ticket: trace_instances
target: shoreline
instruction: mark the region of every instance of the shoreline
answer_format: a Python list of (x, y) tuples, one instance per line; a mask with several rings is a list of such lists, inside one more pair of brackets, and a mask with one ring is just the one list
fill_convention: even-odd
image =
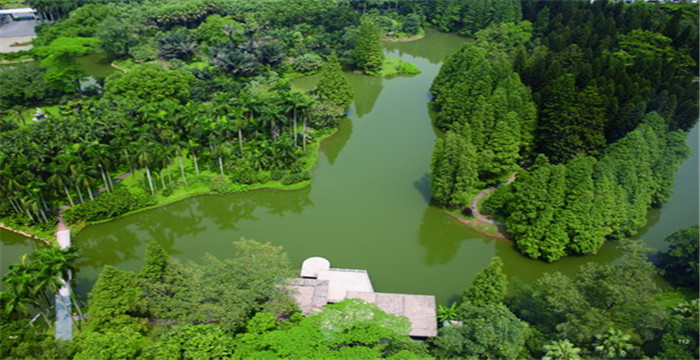
[(38, 240), (46, 244), (47, 245), (51, 245), (51, 241), (48, 239), (43, 238), (35, 235), (30, 234), (21, 230), (14, 229), (2, 223), (0, 223), (0, 228), (7, 230), (7, 231), (21, 235), (31, 239)]
[[(163, 203), (145, 207), (128, 212), (112, 218), (100, 220), (92, 222), (84, 222), (67, 227), (72, 231), (72, 236), (76, 236), (85, 228), (92, 225), (97, 225), (113, 221), (142, 212), (159, 208), (173, 204), (177, 202), (200, 196), (213, 195), (229, 195), (259, 190), (268, 191), (294, 191), (302, 189), (310, 185), (313, 179), (309, 179), (296, 183), (288, 185), (284, 185), (278, 182), (270, 181), (266, 183), (251, 184), (241, 191), (220, 194), (209, 190), (200, 193), (190, 194), (181, 198), (173, 198), (172, 201), (168, 201)], [(312, 171), (318, 163), (322, 143), (326, 140), (330, 138), (338, 132), (339, 128), (337, 126), (334, 130), (324, 135), (311, 145), (314, 150), (313, 154), (309, 157), (309, 162), (307, 171)], [(52, 245), (52, 240), (33, 235), (24, 231), (13, 229), (6, 225), (0, 223), (0, 227), (28, 238), (38, 240), (48, 245)]]
[(398, 38), (387, 36), (383, 36), (380, 38), (382, 41), (393, 42), (408, 42), (415, 41), (421, 39), (425, 37), (425, 33), (423, 34), (418, 34), (408, 37), (404, 37)]
[(479, 233), (488, 237), (512, 241), (512, 239), (505, 233), (501, 232), (497, 225), (496, 227), (496, 233), (488, 232), (478, 227), (482, 225), (492, 226), (495, 224), (489, 223), (480, 222), (475, 219), (468, 219), (450, 212), (442, 209), (444, 213), (456, 220), (460, 223), (466, 225), (471, 229), (478, 233)]

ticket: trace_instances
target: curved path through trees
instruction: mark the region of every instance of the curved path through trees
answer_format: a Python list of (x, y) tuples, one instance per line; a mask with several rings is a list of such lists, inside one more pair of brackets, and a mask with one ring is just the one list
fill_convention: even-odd
[[(508, 239), (508, 237), (505, 231), (505, 223), (491, 219), (480, 213), (478, 206), (479, 202), (487, 195), (494, 191), (500, 185), (487, 188), (475, 196), (470, 203), (470, 207), (473, 218), (469, 219), (459, 216), (452, 215), (460, 222), (468, 225), (478, 232), (491, 237)], [(505, 185), (512, 183), (516, 179), (516, 174), (514, 173), (506, 180)]]

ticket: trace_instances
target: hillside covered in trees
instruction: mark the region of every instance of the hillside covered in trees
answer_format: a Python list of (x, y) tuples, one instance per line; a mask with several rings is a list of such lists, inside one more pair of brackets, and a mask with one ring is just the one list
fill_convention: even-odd
[[(698, 7), (684, 4), (631, 4), (581, 1), (451, 0), (133, 0), (26, 0), (44, 19), (30, 52), (3, 56), (3, 60), (33, 59), (0, 68), (0, 220), (5, 224), (53, 232), (59, 210), (71, 226), (100, 221), (201, 193), (229, 193), (264, 187), (291, 189), (308, 183), (321, 139), (333, 133), (354, 100), (344, 69), (376, 77), (386, 63), (379, 38), (418, 38), (427, 26), (468, 37), (470, 41), (446, 60), (431, 89), (440, 135), (432, 155), (430, 186), (433, 203), (447, 209), (464, 209), (477, 193), (516, 174), (514, 183), (500, 186), (480, 207), (486, 214), (503, 221), (521, 253), (551, 262), (565, 256), (596, 253), (606, 239), (620, 239), (621, 258), (612, 263), (587, 263), (568, 276), (555, 271), (527, 284), (505, 277), (503, 260), (495, 256), (464, 291), (438, 307), (439, 336), (422, 342), (409, 337), (409, 322), (360, 301), (343, 301), (305, 318), (281, 288), (294, 271), (282, 247), (243, 239), (234, 242), (230, 252), (190, 262), (173, 257), (156, 233), (138, 272), (104, 265), (86, 299), (74, 296), (73, 341), (54, 340), (55, 295), (65, 277), (75, 289), (81, 260), (76, 248), (41, 247), (8, 268), (0, 293), (0, 358), (17, 359), (295, 359), (536, 358), (551, 359), (698, 358), (698, 225), (668, 234), (669, 249), (652, 255), (637, 242), (623, 240), (645, 224), (648, 209), (669, 200), (677, 165), (687, 156), (686, 133), (697, 122)], [(102, 54), (121, 71), (89, 82), (77, 59), (90, 54)], [(292, 78), (318, 73), (319, 84), (309, 92), (291, 87)], [(36, 106), (46, 109), (47, 118), (36, 123), (28, 119)]]
[(685, 133), (696, 123), (698, 115), (698, 92), (696, 78), (698, 74), (698, 8), (691, 5), (669, 5), (608, 3), (527, 1), (522, 4), (523, 21), (495, 23), (475, 34), (473, 41), (447, 59), (433, 85), (434, 104), (439, 111), (436, 124), (447, 133), (436, 143), (431, 166), (431, 186), (434, 203), (449, 208), (464, 208), (480, 189), (499, 183), (511, 174), (517, 173), (516, 182), (499, 188), (482, 206), (483, 211), (505, 220), (507, 232), (512, 236), (521, 252), (530, 257), (552, 261), (567, 255), (596, 253), (606, 239), (619, 239), (633, 234), (646, 223), (646, 212), (651, 207), (658, 207), (670, 199), (676, 168), (689, 152), (685, 143)]
[[(160, 205), (195, 194), (235, 192), (258, 187), (288, 188), (308, 183), (320, 140), (332, 133), (352, 102), (352, 91), (342, 71), (346, 68), (378, 75), (385, 61), (379, 37), (413, 36), (423, 32), (423, 11), (397, 10), (394, 4), (345, 2), (208, 0), (204, 1), (27, 1), (48, 21), (38, 24), (32, 50), (7, 55), (6, 60), (23, 59), (35, 61), (17, 63), (0, 69), (0, 193), (0, 216), (2, 223), (51, 236), (59, 206), (69, 205), (65, 220), (74, 225), (103, 220), (146, 207)], [(101, 55), (122, 71), (89, 82), (78, 58), (91, 54)], [(317, 88), (309, 92), (291, 88), (289, 79), (315, 73), (322, 74)], [(46, 120), (35, 123), (29, 120), (36, 106), (46, 109)], [(122, 184), (111, 183), (130, 174)]]

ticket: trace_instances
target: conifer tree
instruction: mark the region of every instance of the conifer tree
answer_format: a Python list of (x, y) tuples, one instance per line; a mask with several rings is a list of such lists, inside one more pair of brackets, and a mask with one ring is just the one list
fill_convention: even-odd
[(333, 55), (324, 65), (321, 71), (321, 77), (316, 89), (316, 93), (320, 99), (334, 104), (340, 106), (346, 111), (353, 99), (352, 89), (342, 70), (337, 56)]
[(475, 185), (477, 180), (477, 173), (476, 152), (469, 140), (469, 136), (463, 136), (454, 131), (449, 131), (443, 139), (437, 140), (431, 163), (431, 189), (433, 200), (438, 204), (444, 206), (464, 205), (461, 200), (463, 194)]
[(366, 72), (374, 72), (379, 70), (384, 60), (384, 55), (382, 46), (380, 39), (379, 29), (376, 23), (366, 18), (361, 21), (361, 23), (355, 44), (354, 49), (355, 65), (359, 68)]
[(147, 245), (146, 256), (146, 262), (141, 270), (139, 276), (143, 279), (150, 282), (158, 282), (165, 274), (170, 258), (166, 251), (156, 241), (152, 241)]
[(467, 301), (476, 306), (495, 305), (500, 304), (504, 301), (507, 289), (507, 279), (502, 269), (503, 263), (500, 257), (494, 257), (491, 262), (487, 267), (477, 274), (472, 284), (463, 294), (461, 298), (462, 303)]

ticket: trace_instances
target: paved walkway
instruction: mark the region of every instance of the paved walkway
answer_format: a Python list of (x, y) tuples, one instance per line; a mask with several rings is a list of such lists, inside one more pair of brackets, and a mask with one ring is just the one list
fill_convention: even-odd
[(28, 42), (37, 36), (34, 30), (35, 25), (39, 23), (37, 20), (22, 20), (20, 21), (13, 21), (4, 25), (0, 26), (0, 53), (16, 52), (17, 51), (30, 49), (33, 45), (15, 46), (11, 46), (11, 44)]
[[(64, 285), (60, 289), (58, 293), (55, 297), (56, 311), (56, 315), (55, 338), (63, 340), (72, 340), (72, 307), (70, 297), (70, 278), (67, 283), (64, 279), (59, 278)], [(64, 205), (59, 208), (58, 221), (56, 235), (57, 241), (60, 248), (64, 249), (71, 246), (70, 230), (66, 223), (62, 213), (70, 206)], [(132, 172), (126, 172), (112, 182), (115, 184), (120, 182), (128, 176)], [(106, 191), (106, 186), (97, 190), (96, 194)]]
[[(55, 298), (56, 310), (56, 315), (55, 338), (62, 340), (72, 340), (72, 322), (71, 318), (72, 314), (72, 310), (70, 296), (70, 285), (69, 287), (70, 278), (67, 283), (64, 278), (59, 277), (59, 279), (63, 284)], [(70, 230), (67, 226), (64, 219), (59, 212), (57, 230), (56, 235), (58, 244), (61, 249), (67, 248), (71, 245)], [(62, 206), (60, 209), (61, 212), (68, 207)]]

